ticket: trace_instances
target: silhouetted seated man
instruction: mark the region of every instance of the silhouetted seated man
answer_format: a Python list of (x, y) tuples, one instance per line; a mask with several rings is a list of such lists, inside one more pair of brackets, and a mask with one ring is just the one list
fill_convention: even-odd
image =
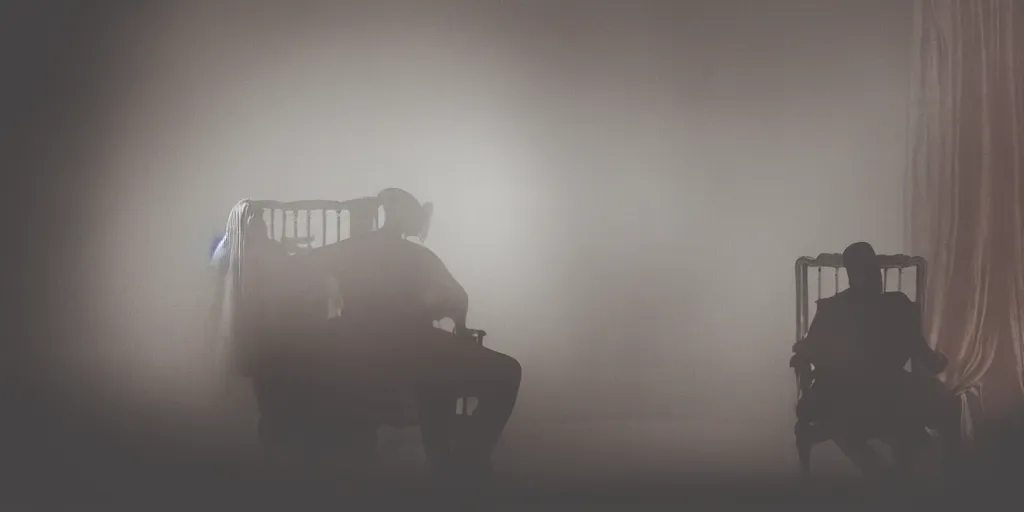
[[(521, 367), (515, 359), (482, 346), (467, 338), (468, 295), (437, 256), (424, 246), (407, 240), (405, 236), (419, 236), (426, 220), (419, 202), (409, 193), (398, 189), (386, 189), (378, 195), (385, 212), (385, 222), (379, 231), (354, 237), (312, 252), (307, 256), (312, 266), (329, 273), (336, 279), (344, 304), (342, 315), (333, 320), (336, 337), (344, 338), (345, 345), (359, 348), (365, 371), (383, 380), (391, 379), (415, 387), (419, 404), (419, 420), (425, 451), (432, 468), (444, 474), (465, 478), (486, 475), (490, 469), (490, 455), (513, 410), (521, 380)], [(478, 398), (471, 431), (454, 436), (451, 430), (456, 397), (469, 396)], [(455, 324), (455, 334), (434, 327), (433, 321), (451, 318)]]
[[(800, 421), (826, 423), (830, 431), (850, 439), (888, 437), (896, 441), (897, 455), (910, 456), (924, 438), (925, 426), (933, 428), (948, 442), (947, 449), (954, 450), (959, 439), (959, 402), (935, 376), (945, 369), (947, 361), (942, 354), (932, 350), (921, 333), (919, 308), (903, 292), (884, 292), (880, 268), (873, 248), (865, 242), (857, 242), (843, 252), (843, 262), (849, 278), (849, 288), (833, 297), (819, 300), (817, 312), (806, 337), (794, 346), (793, 365), (813, 363), (815, 382), (798, 403), (797, 411)], [(910, 360), (913, 373), (904, 370)]]

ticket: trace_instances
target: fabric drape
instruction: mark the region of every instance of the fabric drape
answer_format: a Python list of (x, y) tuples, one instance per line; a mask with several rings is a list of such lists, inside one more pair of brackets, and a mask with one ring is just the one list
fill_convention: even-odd
[[(909, 210), (907, 230), (911, 250), (930, 261), (929, 289), (924, 311), (926, 336), (952, 360), (944, 378), (963, 398), (965, 406), (970, 393), (980, 394), (984, 384), (1012, 379), (1016, 390), (1024, 394), (1024, 212), (1021, 205), (1024, 149), (1024, 4), (1016, 0), (917, 0), (915, 15), (915, 52), (912, 91), (908, 176)], [(1010, 375), (998, 375), (993, 364), (1001, 353), (1012, 353), (1017, 360)], [(969, 409), (964, 406), (964, 435), (974, 434)]]

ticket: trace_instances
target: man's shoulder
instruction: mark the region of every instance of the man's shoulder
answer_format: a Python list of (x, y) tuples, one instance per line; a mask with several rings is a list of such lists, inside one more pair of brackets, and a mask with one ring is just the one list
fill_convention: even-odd
[[(879, 295), (879, 300), (884, 303), (895, 305), (915, 305), (903, 291), (887, 291)], [(845, 303), (855, 299), (855, 297), (849, 288), (832, 296), (819, 299), (815, 302), (820, 306), (825, 305), (826, 307)]]
[(881, 304), (885, 307), (895, 309), (911, 309), (917, 307), (917, 304), (909, 298), (906, 294), (901, 291), (890, 291), (882, 294), (880, 298)]
[(887, 292), (882, 295), (880, 299), (880, 304), (883, 311), (888, 311), (901, 317), (908, 317), (920, 314), (920, 305), (913, 301), (904, 293), (900, 291)]
[(405, 239), (401, 239), (399, 243), (404, 247), (408, 248), (408, 250), (415, 251), (427, 252), (432, 254), (432, 251), (424, 245), (415, 242), (411, 240)]
[(413, 254), (420, 258), (439, 259), (435, 253), (427, 247), (421, 244), (408, 240), (401, 240), (401, 245), (406, 252)]
[(908, 295), (901, 291), (888, 291), (881, 294), (882, 300), (885, 300), (897, 303), (905, 303), (910, 304), (914, 303), (910, 299)]
[(828, 308), (838, 306), (848, 302), (851, 297), (850, 289), (846, 289), (831, 296), (817, 299), (816, 302), (818, 309), (823, 307)]
[(422, 257), (436, 257), (430, 249), (413, 241), (396, 237), (386, 236), (378, 231), (348, 238), (332, 245), (342, 248), (357, 250), (363, 249), (375, 254), (392, 253), (410, 254)]

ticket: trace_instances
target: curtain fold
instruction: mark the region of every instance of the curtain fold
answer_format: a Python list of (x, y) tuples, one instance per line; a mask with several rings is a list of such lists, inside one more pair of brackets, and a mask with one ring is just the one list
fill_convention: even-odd
[[(924, 307), (925, 331), (931, 342), (950, 357), (951, 364), (943, 378), (964, 398), (964, 435), (973, 436), (973, 423), (966, 405), (968, 393), (980, 393), (984, 385), (999, 382), (1004, 390), (1011, 379), (1016, 392), (1024, 394), (1024, 217), (1021, 206), (1024, 145), (1024, 44), (1024, 5), (1015, 0), (917, 0), (916, 7), (908, 173), (908, 244), (913, 253), (925, 256), (930, 262), (929, 289)], [(1013, 354), (1015, 365), (998, 365), (1001, 354)]]

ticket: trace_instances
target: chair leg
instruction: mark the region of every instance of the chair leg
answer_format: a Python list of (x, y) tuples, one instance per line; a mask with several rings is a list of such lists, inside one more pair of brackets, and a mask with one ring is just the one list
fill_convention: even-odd
[(801, 479), (806, 481), (810, 479), (811, 471), (811, 449), (813, 445), (813, 439), (810, 430), (810, 426), (802, 422), (797, 422), (795, 429), (795, 433), (798, 455), (799, 459)]

